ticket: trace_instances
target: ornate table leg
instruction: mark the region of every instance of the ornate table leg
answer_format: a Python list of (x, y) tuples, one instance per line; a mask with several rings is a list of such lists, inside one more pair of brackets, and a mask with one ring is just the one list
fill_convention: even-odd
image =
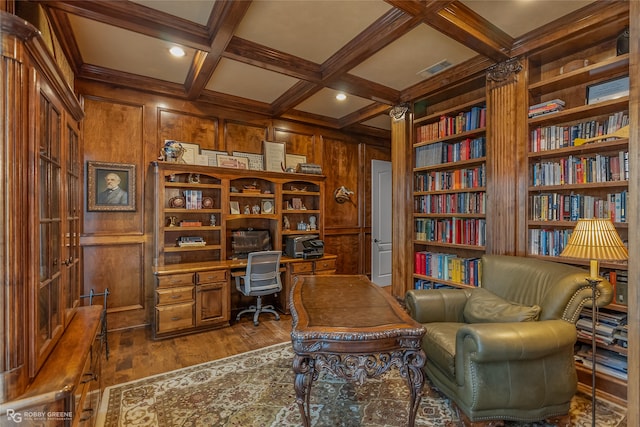
[(310, 408), (310, 398), (311, 386), (314, 379), (314, 366), (313, 359), (307, 356), (301, 356), (296, 354), (293, 359), (293, 372), (295, 373), (294, 386), (296, 394), (296, 402), (298, 405), (304, 427), (310, 427), (310, 419), (311, 415)]
[(421, 399), (421, 394), (424, 383), (424, 373), (422, 369), (424, 365), (426, 357), (422, 350), (417, 351), (413, 350), (405, 351), (404, 358), (404, 364), (401, 369), (401, 376), (406, 377), (410, 391), (410, 398), (409, 419), (408, 426), (413, 427), (415, 424), (415, 420)]

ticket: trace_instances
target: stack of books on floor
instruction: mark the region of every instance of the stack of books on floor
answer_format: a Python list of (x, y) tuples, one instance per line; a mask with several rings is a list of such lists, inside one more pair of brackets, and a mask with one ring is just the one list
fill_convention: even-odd
[(554, 99), (553, 100), (547, 101), (537, 104), (533, 105), (529, 107), (528, 117), (532, 118), (547, 114), (552, 113), (563, 110), (565, 103), (562, 99)]
[[(595, 339), (597, 344), (596, 357), (596, 370), (621, 379), (627, 379), (627, 363), (626, 350), (628, 345), (627, 340), (627, 314), (613, 311), (599, 310), (595, 329)], [(581, 311), (581, 316), (576, 325), (580, 344), (576, 354), (576, 360), (591, 369), (592, 365), (592, 350), (590, 344), (592, 337), (592, 313), (590, 308)]]

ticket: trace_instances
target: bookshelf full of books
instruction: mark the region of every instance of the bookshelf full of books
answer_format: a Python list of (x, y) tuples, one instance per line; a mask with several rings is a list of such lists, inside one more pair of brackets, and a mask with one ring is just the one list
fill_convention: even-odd
[[(555, 56), (543, 53), (529, 58), (529, 95), (528, 140), (527, 255), (559, 262), (568, 262), (566, 258), (559, 258), (579, 218), (610, 218), (624, 242), (628, 239), (627, 217), (629, 172), (629, 103), (628, 90), (629, 54), (616, 52), (615, 37), (581, 51), (564, 54), (560, 51), (554, 52)], [(615, 288), (615, 301), (600, 312), (596, 334), (598, 349), (596, 356), (598, 392), (623, 402), (626, 398), (626, 290), (627, 264), (623, 263), (602, 262), (601, 274), (610, 279)], [(580, 345), (576, 353), (576, 365), (581, 383), (591, 385), (591, 312), (589, 308), (578, 323)], [(589, 261), (571, 260), (569, 262), (585, 266)], [(566, 67), (567, 63), (580, 66)]]
[(448, 109), (431, 113), (414, 120), (414, 189), (413, 193), (414, 243), (414, 287), (418, 289), (453, 287), (478, 286), (481, 280), (480, 257), (484, 251), (486, 239), (486, 108), (482, 97)]

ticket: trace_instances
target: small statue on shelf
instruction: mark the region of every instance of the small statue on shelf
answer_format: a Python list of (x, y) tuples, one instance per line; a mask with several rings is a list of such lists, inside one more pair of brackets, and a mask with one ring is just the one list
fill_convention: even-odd
[(249, 215), (251, 212), (250, 206), (249, 205), (245, 205), (243, 213), (246, 215)]
[(290, 222), (288, 217), (286, 216), (284, 216), (283, 219), (283, 229), (288, 230), (290, 229)]
[(215, 225), (216, 227), (216, 218), (215, 214), (211, 214), (210, 217), (210, 226), (214, 227)]
[(314, 217), (313, 215), (309, 217), (309, 229), (312, 230), (316, 230), (317, 228), (316, 220), (317, 220), (315, 216)]

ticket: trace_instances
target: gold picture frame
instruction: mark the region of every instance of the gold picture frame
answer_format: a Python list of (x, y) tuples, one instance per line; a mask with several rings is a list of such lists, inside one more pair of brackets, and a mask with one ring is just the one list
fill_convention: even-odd
[(130, 164), (89, 161), (87, 164), (87, 211), (102, 211), (106, 212), (121, 211), (136, 211), (136, 165)]

